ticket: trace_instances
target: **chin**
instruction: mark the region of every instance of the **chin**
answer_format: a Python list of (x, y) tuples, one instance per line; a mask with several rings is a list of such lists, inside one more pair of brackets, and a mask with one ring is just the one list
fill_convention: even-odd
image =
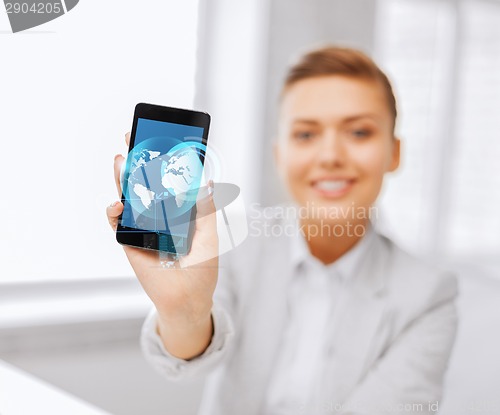
[(361, 220), (369, 219), (369, 216), (373, 208), (371, 204), (359, 199), (345, 196), (341, 198), (334, 199), (317, 197), (312, 197), (307, 199), (303, 199), (299, 204), (302, 208), (307, 210), (310, 216), (310, 219), (319, 219), (326, 220), (333, 223), (359, 222)]

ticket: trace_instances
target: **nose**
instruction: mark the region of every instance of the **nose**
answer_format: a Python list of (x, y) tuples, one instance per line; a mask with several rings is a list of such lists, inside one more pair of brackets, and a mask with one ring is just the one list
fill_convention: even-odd
[(333, 128), (327, 128), (324, 132), (320, 141), (320, 145), (318, 147), (318, 160), (321, 165), (325, 167), (339, 167), (344, 165), (346, 154), (345, 147), (340, 134)]

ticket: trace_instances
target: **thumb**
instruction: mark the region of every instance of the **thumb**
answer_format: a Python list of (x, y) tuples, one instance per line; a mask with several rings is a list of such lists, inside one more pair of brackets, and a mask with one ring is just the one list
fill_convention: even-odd
[(197, 212), (195, 222), (195, 229), (192, 242), (192, 248), (189, 255), (180, 259), (182, 267), (187, 267), (202, 263), (218, 257), (218, 238), (217, 229), (216, 210), (213, 195), (214, 184), (211, 180), (207, 187), (200, 189), (196, 205)]
[(211, 179), (208, 183), (207, 187), (200, 189), (196, 203), (197, 214), (196, 215), (196, 230), (204, 231), (216, 226), (216, 209), (213, 196), (214, 190), (214, 184)]

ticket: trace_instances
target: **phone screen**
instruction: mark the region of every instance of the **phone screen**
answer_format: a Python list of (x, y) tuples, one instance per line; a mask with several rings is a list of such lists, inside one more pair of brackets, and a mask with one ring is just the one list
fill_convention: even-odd
[(203, 144), (205, 129), (201, 127), (138, 117), (135, 132), (132, 137), (131, 147), (125, 165), (122, 186), (124, 202), (124, 209), (121, 220), (121, 226), (131, 231), (135, 230), (153, 232), (159, 235), (170, 235), (173, 246), (182, 251), (189, 233), (193, 209), (203, 173), (203, 164), (206, 148)]

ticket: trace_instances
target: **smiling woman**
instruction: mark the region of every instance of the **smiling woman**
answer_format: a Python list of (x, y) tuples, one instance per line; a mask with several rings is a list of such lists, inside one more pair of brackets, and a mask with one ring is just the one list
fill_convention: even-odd
[[(244, 243), (223, 257), (192, 266), (184, 265), (217, 244), (215, 220), (209, 216), (197, 216), (192, 251), (175, 269), (163, 269), (157, 265), (159, 258), (129, 247), (124, 249), (143, 287), (155, 305), (144, 325), (142, 339), (144, 353), (153, 366), (171, 380), (211, 373), (199, 414), (321, 414), (336, 411), (343, 414), (403, 414), (408, 407), (418, 407), (420, 413), (431, 414), (441, 398), (443, 379), (455, 335), (456, 323), (455, 298), (457, 294), (456, 278), (409, 255), (377, 231), (369, 216), (380, 191), (385, 175), (399, 167), (399, 142), (393, 135), (396, 108), (389, 82), (372, 60), (357, 50), (327, 47), (308, 53), (290, 69), (281, 100), (278, 137), (275, 147), (276, 163), (283, 181), (301, 215), (290, 214), (283, 218), (283, 209), (251, 212), (250, 228), (254, 231)], [(123, 206), (119, 203), (107, 210), (110, 224), (121, 214)], [(338, 211), (359, 213), (341, 216), (332, 214)], [(119, 178), (120, 166), (115, 164), (115, 174)], [(207, 211), (214, 208), (208, 199)]]

